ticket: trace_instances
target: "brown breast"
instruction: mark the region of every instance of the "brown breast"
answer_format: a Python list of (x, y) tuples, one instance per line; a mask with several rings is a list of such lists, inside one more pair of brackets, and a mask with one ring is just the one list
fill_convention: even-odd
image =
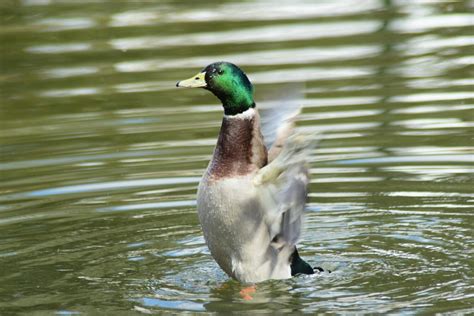
[(214, 151), (213, 157), (208, 168), (208, 176), (215, 180), (220, 178), (245, 175), (255, 172), (267, 164), (267, 153), (260, 130), (260, 121), (258, 113), (255, 109), (250, 109), (250, 115), (246, 115), (224, 116), (221, 127), (216, 147)]

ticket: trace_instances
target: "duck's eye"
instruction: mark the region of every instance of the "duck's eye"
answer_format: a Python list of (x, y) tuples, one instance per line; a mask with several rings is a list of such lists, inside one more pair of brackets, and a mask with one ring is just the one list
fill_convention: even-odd
[(220, 69), (219, 71), (218, 69), (218, 74), (221, 75), (224, 73), (224, 70)]

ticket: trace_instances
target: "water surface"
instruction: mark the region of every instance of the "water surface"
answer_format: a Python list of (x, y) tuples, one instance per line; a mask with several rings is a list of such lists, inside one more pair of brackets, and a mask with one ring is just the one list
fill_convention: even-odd
[[(396, 313), (474, 312), (473, 251), (473, 133), (474, 121), (472, 5), (467, 1), (277, 1), (154, 1), (106, 1), (25, 0), (1, 2), (0, 142), (0, 314), (59, 314), (247, 311), (271, 312)], [(214, 97), (204, 91), (175, 89), (175, 82), (220, 59), (241, 65), (255, 84), (258, 104), (290, 83), (304, 84), (304, 110), (298, 125), (306, 131), (320, 131), (322, 139), (311, 160), (311, 190), (300, 254), (309, 261), (333, 272), (259, 284), (253, 300), (244, 302), (238, 293), (243, 286), (228, 279), (211, 258), (203, 240), (195, 209), (195, 188), (211, 155), (223, 111)]]

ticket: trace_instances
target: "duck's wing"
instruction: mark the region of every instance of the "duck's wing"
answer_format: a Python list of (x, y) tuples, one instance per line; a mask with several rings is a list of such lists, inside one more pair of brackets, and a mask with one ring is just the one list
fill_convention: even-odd
[(286, 140), (292, 132), (294, 127), (294, 120), (301, 110), (301, 103), (303, 95), (303, 86), (299, 84), (291, 84), (280, 89), (275, 93), (272, 96), (269, 101), (259, 104), (259, 111), (261, 115), (261, 131), (265, 141), (265, 145), (268, 151), (268, 161), (270, 162), (274, 160), (276, 156), (280, 153)]
[(272, 245), (277, 248), (280, 248), (286, 245), (294, 246), (300, 237), (304, 209), (307, 198), (307, 190), (309, 179), (307, 164), (308, 157), (316, 144), (317, 138), (315, 134), (292, 134), (287, 140), (281, 152), (271, 163), (259, 170), (254, 179), (254, 183), (264, 206), (264, 217), (268, 227), (270, 236), (273, 240)]

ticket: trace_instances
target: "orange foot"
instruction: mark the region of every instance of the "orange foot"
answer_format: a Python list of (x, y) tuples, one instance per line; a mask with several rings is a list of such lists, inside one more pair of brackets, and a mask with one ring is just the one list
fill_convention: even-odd
[(240, 296), (245, 300), (251, 300), (254, 298), (249, 294), (255, 293), (256, 291), (256, 286), (254, 285), (247, 287), (243, 289), (239, 292)]

